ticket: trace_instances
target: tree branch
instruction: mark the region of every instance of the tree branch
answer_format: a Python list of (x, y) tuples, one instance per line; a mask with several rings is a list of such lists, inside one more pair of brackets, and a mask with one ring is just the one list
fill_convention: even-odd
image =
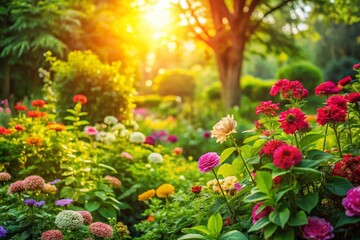
[(246, 0), (234, 0), (234, 16), (237, 17), (241, 17), (241, 16), (243, 13)]
[[(197, 24), (208, 38), (209, 40), (211, 37), (209, 33), (208, 33), (203, 24), (201, 24), (198, 18), (195, 13), (194, 9), (193, 9), (189, 0), (186, 0), (187, 4), (188, 4), (191, 16), (194, 18)], [(190, 21), (187, 17), (188, 24), (191, 25)]]

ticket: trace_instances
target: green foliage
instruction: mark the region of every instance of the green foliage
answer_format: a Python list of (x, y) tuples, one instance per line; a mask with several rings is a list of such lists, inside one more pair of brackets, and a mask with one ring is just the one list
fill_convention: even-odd
[(132, 77), (128, 69), (123, 69), (120, 62), (114, 62), (111, 64), (102, 63), (97, 56), (88, 51), (83, 52), (75, 51), (68, 54), (67, 61), (58, 60), (53, 58), (49, 52), (46, 59), (52, 64), (51, 69), (54, 73), (54, 90), (56, 94), (56, 104), (58, 111), (58, 117), (64, 117), (66, 109), (70, 108), (73, 104), (71, 100), (75, 94), (82, 94), (87, 97), (88, 103), (84, 106), (84, 110), (88, 113), (89, 118), (94, 122), (100, 122), (106, 115), (112, 115), (122, 119), (128, 119), (131, 115), (134, 90)]
[(309, 62), (296, 62), (283, 67), (279, 69), (278, 70), (276, 76), (277, 79), (281, 79), (296, 80), (300, 81), (303, 85), (309, 92), (309, 93), (313, 93), (313, 89), (322, 82), (323, 77), (322, 74), (321, 69), (320, 69), (311, 63)]
[(250, 76), (246, 76), (242, 77), (241, 82), (242, 93), (249, 98), (250, 101), (258, 102), (259, 101), (264, 101), (271, 98), (269, 94), (271, 87), (275, 82), (275, 81), (264, 80)]
[(157, 92), (161, 95), (174, 95), (179, 96), (184, 99), (193, 99), (195, 92), (196, 84), (195, 79), (191, 71), (180, 69), (173, 69), (157, 76), (154, 80)]
[(221, 83), (219, 82), (215, 82), (205, 88), (204, 91), (206, 98), (206, 99), (211, 101), (220, 100), (221, 98)]
[(352, 70), (352, 66), (355, 64), (359, 62), (359, 60), (355, 58), (351, 57), (343, 57), (339, 59), (335, 59), (327, 64), (325, 70), (325, 80), (329, 80), (334, 82), (336, 83), (341, 79), (348, 75), (354, 77), (356, 73)]

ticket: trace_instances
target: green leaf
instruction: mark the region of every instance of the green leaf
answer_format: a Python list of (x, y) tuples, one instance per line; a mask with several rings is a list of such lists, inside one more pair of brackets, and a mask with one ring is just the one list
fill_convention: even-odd
[(219, 238), (219, 240), (248, 240), (248, 238), (242, 233), (236, 230), (232, 230), (234, 231), (231, 231), (221, 235)]
[(274, 237), (274, 240), (280, 240), (295, 239), (295, 234), (294, 229), (290, 228), (289, 227), (286, 231), (282, 231), (277, 233)]
[(313, 208), (317, 205), (319, 199), (318, 194), (319, 193), (311, 193), (296, 199), (295, 202), (298, 207), (304, 210), (308, 213), (310, 213)]
[(305, 212), (301, 210), (300, 212), (299, 210), (293, 218), (292, 216), (288, 222), (288, 226), (289, 225), (293, 227), (304, 225), (308, 223), (307, 217)]
[(218, 171), (217, 172), (218, 175), (222, 175), (224, 178), (228, 176), (234, 176), (238, 177), (241, 175), (244, 166), (242, 161), (240, 157), (237, 157), (232, 163), (232, 164), (225, 163), (219, 167)]
[(282, 190), (277, 193), (276, 194), (275, 199), (277, 204), (279, 202), (285, 194), (293, 189), (293, 187), (288, 187), (290, 188), (286, 188)]
[(291, 168), (291, 172), (295, 174), (304, 174), (313, 173), (319, 175), (321, 175), (321, 172), (315, 169), (311, 168), (310, 168), (295, 167)]
[(76, 181), (76, 178), (74, 176), (70, 176), (66, 178), (65, 181), (65, 185), (69, 185)]
[(191, 239), (200, 239), (207, 240), (209, 239), (204, 236), (199, 234), (188, 234), (183, 236), (179, 238), (178, 239), (178, 240)]
[(85, 208), (87, 211), (92, 212), (98, 210), (101, 204), (98, 202), (91, 200), (85, 203)]
[(256, 174), (256, 179), (257, 187), (263, 192), (269, 194), (271, 190), (272, 186), (272, 178), (271, 173), (263, 171), (257, 171)]
[(218, 237), (221, 232), (223, 225), (222, 217), (221, 217), (220, 213), (217, 212), (210, 217), (208, 221), (207, 227), (210, 233), (212, 233), (216, 235)]
[(267, 239), (271, 237), (274, 233), (278, 227), (276, 224), (271, 224), (267, 225), (264, 229), (264, 235), (265, 239)]
[(74, 116), (65, 116), (64, 119), (67, 120), (75, 122), (74, 121), (76, 120)]
[(60, 197), (65, 198), (69, 198), (73, 197), (74, 193), (75, 195), (75, 191), (72, 187), (68, 186), (65, 186), (65, 188), (64, 186), (60, 192)]
[(302, 168), (312, 168), (318, 165), (323, 162), (327, 162), (329, 160), (320, 159), (322, 160), (303, 160), (295, 166)]
[(308, 151), (306, 155), (306, 159), (319, 160), (329, 160), (334, 158), (334, 155), (321, 151), (317, 150), (312, 150)]
[(211, 234), (210, 233), (207, 227), (203, 225), (197, 225), (199, 226), (195, 226), (190, 229), (192, 229), (197, 230), (207, 235)]
[(241, 153), (244, 159), (248, 159), (248, 158), (252, 157), (251, 152), (252, 154), (253, 146), (248, 145), (244, 145), (240, 147)]
[(98, 165), (99, 167), (107, 169), (113, 171), (115, 173), (117, 173), (116, 169), (114, 169), (114, 168), (104, 164), (100, 163)]
[(118, 199), (120, 200), (125, 198), (131, 195), (137, 191), (138, 189), (142, 187), (142, 185), (140, 184), (135, 184), (132, 186), (123, 193)]
[(329, 178), (325, 185), (326, 188), (331, 192), (336, 195), (341, 196), (346, 196), (346, 194), (349, 189), (353, 188), (353, 186), (346, 178), (335, 176), (333, 176)]
[(358, 217), (356, 216), (350, 217), (345, 214), (342, 214), (342, 215), (338, 221), (336, 225), (336, 228), (340, 227), (345, 225), (352, 224), (359, 222), (360, 222), (360, 218), (358, 215)]
[(303, 151), (316, 144), (316, 141), (324, 137), (324, 135), (322, 134), (308, 134), (300, 140), (299, 145), (300, 145), (300, 149)]
[(105, 201), (107, 198), (107, 196), (105, 192), (101, 191), (97, 191), (96, 190), (95, 195), (101, 199), (101, 200)]
[(234, 147), (230, 147), (226, 149), (221, 153), (220, 158), (220, 164), (225, 161), (225, 160), (229, 158), (229, 156), (237, 149)]
[(288, 208), (284, 208), (280, 210), (281, 211), (276, 210), (270, 213), (269, 217), (270, 221), (279, 226), (282, 228), (284, 228), (285, 225), (288, 221), (290, 217), (290, 212)]
[(256, 193), (250, 194), (245, 197), (243, 201), (246, 203), (252, 202), (256, 202), (260, 201), (271, 198), (267, 194), (259, 192)]
[(72, 109), (66, 109), (66, 111), (74, 115), (76, 115), (76, 111)]
[(105, 205), (101, 206), (98, 210), (99, 214), (105, 218), (114, 218), (112, 217), (116, 218), (117, 214), (115, 209), (111, 206)]
[(89, 122), (85, 120), (81, 120), (77, 122), (77, 126), (89, 125)]
[(244, 139), (243, 143), (247, 143), (252, 142), (259, 139), (260, 135), (256, 135), (254, 136), (249, 137), (245, 139)]
[(264, 217), (259, 220), (253, 225), (252, 226), (248, 231), (248, 232), (252, 232), (257, 231), (264, 228), (266, 226), (271, 223), (268, 216), (266, 216)]

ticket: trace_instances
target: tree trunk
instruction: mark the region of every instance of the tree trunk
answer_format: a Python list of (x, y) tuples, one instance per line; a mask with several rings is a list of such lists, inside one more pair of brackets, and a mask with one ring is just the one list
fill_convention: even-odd
[(232, 107), (241, 105), (241, 97), (240, 78), (242, 71), (242, 67), (244, 51), (243, 47), (239, 49), (234, 49), (232, 46), (225, 51), (220, 52), (216, 52), (216, 56), (220, 77), (222, 84), (222, 98), (224, 102), (226, 108), (228, 109)]
[(5, 63), (4, 66), (4, 67), (3, 90), (2, 92), (3, 96), (4, 99), (8, 99), (10, 96), (10, 75), (11, 67), (9, 63)]

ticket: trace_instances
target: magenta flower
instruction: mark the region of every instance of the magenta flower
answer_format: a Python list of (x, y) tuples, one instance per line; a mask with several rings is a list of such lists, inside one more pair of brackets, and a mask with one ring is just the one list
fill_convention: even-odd
[(342, 200), (342, 204), (346, 210), (346, 215), (350, 217), (355, 216), (360, 216), (360, 186), (348, 190), (346, 197)]
[(334, 237), (334, 235), (332, 232), (334, 229), (332, 225), (324, 219), (323, 218), (315, 217), (309, 217), (308, 220), (308, 224), (301, 227), (301, 228), (303, 232), (303, 236), (301, 236), (305, 239), (318, 240), (325, 240), (330, 239)]
[(90, 126), (86, 126), (84, 129), (85, 134), (92, 136), (97, 134), (98, 132), (99, 131), (95, 128), (97, 127)]
[(58, 206), (66, 206), (70, 204), (72, 204), (73, 200), (74, 199), (61, 199), (59, 200), (58, 200), (54, 203)]
[(169, 135), (167, 138), (166, 142), (167, 140), (167, 142), (176, 143), (178, 140), (177, 136), (173, 135)]
[(258, 210), (260, 207), (264, 202), (259, 202), (254, 206), (252, 214), (253, 224), (254, 224), (259, 220), (264, 217), (269, 215), (269, 214), (275, 210), (272, 206), (268, 206), (263, 209), (259, 213)]
[(215, 152), (209, 152), (205, 154), (204, 154), (199, 158), (198, 163), (198, 168), (200, 171), (201, 172), (208, 172), (210, 171), (219, 164), (220, 159), (219, 155)]
[(147, 136), (144, 143), (150, 145), (154, 146), (156, 142), (155, 138), (154, 138), (151, 136)]

